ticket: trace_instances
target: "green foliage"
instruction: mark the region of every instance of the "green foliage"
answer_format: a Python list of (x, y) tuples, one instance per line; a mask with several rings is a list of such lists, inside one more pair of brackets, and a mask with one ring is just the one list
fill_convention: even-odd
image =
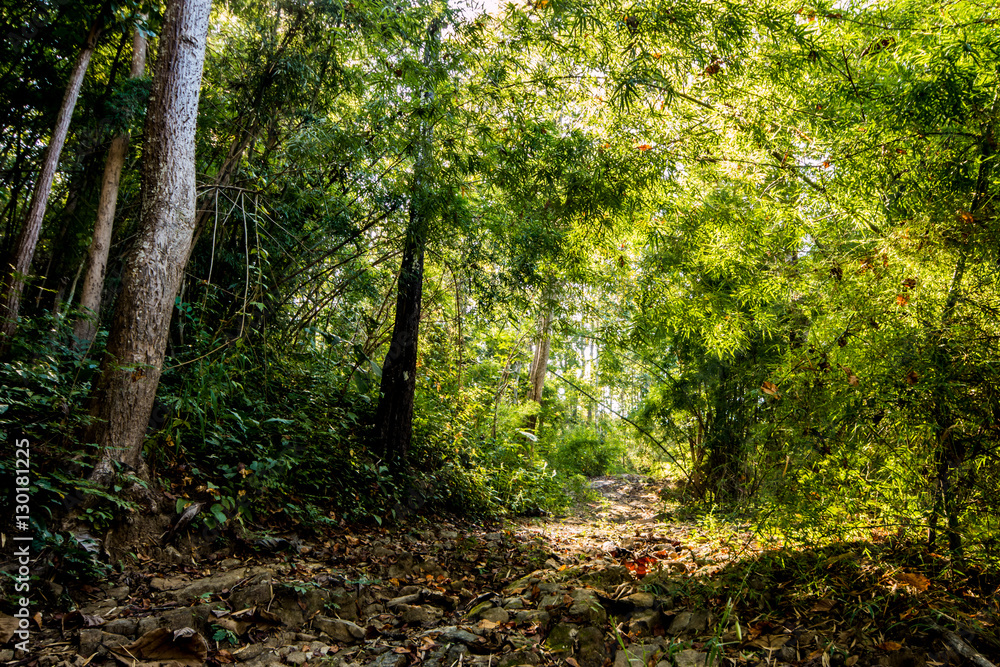
[(557, 436), (548, 455), (549, 460), (553, 467), (569, 476), (580, 475), (587, 477), (596, 477), (620, 471), (624, 450), (620, 443), (615, 442), (615, 438), (604, 430), (588, 426), (571, 427)]

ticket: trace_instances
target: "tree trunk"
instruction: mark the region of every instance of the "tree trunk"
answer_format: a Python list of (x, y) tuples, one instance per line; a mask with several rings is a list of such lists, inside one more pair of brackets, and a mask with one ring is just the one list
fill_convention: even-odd
[(95, 21), (80, 52), (66, 88), (53, 132), (43, 160), (42, 168), (36, 183), (28, 213), (12, 254), (11, 260), (2, 267), (2, 296), (0, 300), (0, 356), (6, 354), (17, 328), (21, 299), (36, 247), (58, 163), (86, 71), (100, 34), (104, 17), (102, 13)]
[[(542, 306), (542, 313), (538, 319), (538, 332), (535, 342), (535, 350), (529, 373), (529, 388), (527, 399), (541, 405), (551, 348), (551, 338), (550, 333), (553, 309), (552, 286), (548, 285), (543, 293)], [(532, 414), (527, 417), (525, 425), (528, 430), (535, 430), (538, 424), (538, 414)]]
[[(121, 173), (128, 153), (129, 133), (125, 131), (116, 136), (109, 147), (104, 170), (101, 194), (92, 240), (88, 250), (87, 266), (81, 291), (80, 306), (82, 313), (74, 325), (75, 344), (86, 346), (96, 333), (102, 292), (111, 240)], [(130, 77), (134, 79), (143, 76), (146, 56), (146, 40), (143, 31), (136, 27), (134, 33)]]
[[(379, 454), (388, 461), (399, 462), (406, 460), (412, 436), (412, 422), (416, 380), (416, 368), (424, 266), (424, 257), (431, 213), (428, 201), (433, 158), (432, 149), (433, 132), (430, 123), (425, 120), (421, 122), (417, 144), (406, 233), (397, 290), (396, 310), (390, 347), (383, 364), (380, 388), (380, 398), (376, 413)], [(424, 47), (423, 62), (428, 68), (437, 61), (440, 35), (440, 23), (434, 19), (428, 31), (428, 40)], [(423, 103), (428, 114), (434, 101), (433, 87), (430, 83), (422, 92)]]
[(142, 173), (142, 205), (139, 235), (126, 264), (121, 294), (118, 298), (106, 352), (92, 398), (91, 411), (97, 420), (87, 437), (100, 448), (100, 458), (91, 478), (104, 483), (112, 476), (115, 461), (142, 472), (141, 450), (161, 371), (174, 302), (190, 252), (195, 216), (195, 134), (200, 88), (211, 5), (210, 0), (171, 0), (167, 8), (147, 115)]

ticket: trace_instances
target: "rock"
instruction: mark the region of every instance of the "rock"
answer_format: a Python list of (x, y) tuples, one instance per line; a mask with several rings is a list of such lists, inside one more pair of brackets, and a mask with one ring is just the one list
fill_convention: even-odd
[(631, 573), (623, 566), (613, 566), (605, 568), (591, 571), (586, 573), (580, 577), (581, 581), (592, 585), (597, 588), (605, 589), (606, 590), (633, 580)]
[(371, 663), (371, 667), (403, 667), (406, 663), (407, 659), (405, 654), (399, 654), (389, 651), (380, 655), (376, 660)]
[(450, 540), (457, 539), (459, 536), (458, 532), (453, 530), (440, 530), (438, 534), (440, 539), (445, 540)]
[(386, 608), (392, 609), (393, 608), (400, 605), (411, 605), (418, 604), (422, 595), (419, 591), (411, 594), (404, 595), (391, 599), (385, 603)]
[(153, 577), (150, 581), (149, 586), (151, 590), (158, 591), (170, 591), (182, 588), (190, 583), (186, 578), (167, 578)]
[(512, 597), (504, 600), (502, 605), (505, 609), (512, 610), (519, 610), (525, 608), (525, 604), (523, 599), (519, 597)]
[(636, 592), (624, 598), (636, 608), (649, 608), (654, 606), (656, 599), (653, 594), (646, 592)]
[(136, 633), (139, 637), (140, 636), (150, 631), (160, 627), (158, 618), (153, 616), (149, 616), (140, 619), (137, 626)]
[(558, 656), (565, 657), (573, 652), (575, 639), (579, 631), (579, 627), (575, 624), (569, 623), (559, 623), (554, 627), (546, 638), (544, 644), (549, 651)]
[(479, 619), (493, 622), (499, 624), (508, 622), (510, 619), (510, 615), (508, 611), (499, 607), (492, 607), (483, 611), (479, 615)]
[(660, 644), (648, 644), (646, 645), (633, 645), (626, 649), (619, 649), (616, 653), (614, 667), (643, 667), (648, 664), (655, 655), (663, 650)]
[(226, 558), (220, 562), (219, 566), (223, 569), (227, 569), (237, 567), (242, 564), (241, 559), (229, 557), (231, 558)]
[(518, 624), (529, 624), (546, 625), (551, 620), (551, 616), (548, 612), (541, 610), (525, 610), (516, 612), (515, 619)]
[(127, 599), (130, 594), (130, 590), (128, 586), (119, 586), (108, 589), (107, 593), (108, 597), (119, 601)]
[(629, 635), (634, 637), (649, 636), (656, 634), (658, 630), (662, 630), (662, 618), (660, 612), (652, 609), (648, 609), (634, 614), (628, 623)]
[(247, 662), (256, 658), (268, 650), (263, 644), (249, 644), (232, 652), (232, 655), (240, 662)]
[[(229, 603), (232, 609), (236, 611), (256, 606), (266, 606), (272, 596), (272, 572), (264, 572), (256, 575), (251, 579), (230, 592)], [(242, 570), (234, 570), (227, 574), (239, 572)], [(231, 584), (236, 585), (238, 581)]]
[[(206, 594), (216, 594), (229, 591), (247, 577), (253, 577), (252, 582), (267, 581), (269, 586), (272, 575), (270, 571), (263, 568), (239, 568), (226, 572), (222, 572), (209, 577), (192, 582), (180, 590), (172, 592), (170, 596), (177, 601), (186, 602), (200, 597)], [(242, 591), (242, 586), (236, 591), (232, 591), (230, 598), (232, 604), (232, 596)], [(238, 605), (237, 610), (244, 608)]]
[(287, 654), (284, 658), (286, 663), (299, 666), (304, 665), (309, 659), (309, 655), (301, 651), (298, 651)]
[(169, 545), (163, 549), (160, 558), (165, 562), (173, 564), (183, 564), (190, 560), (180, 553), (176, 548), (171, 545)]
[(707, 611), (700, 610), (693, 612), (685, 611), (680, 613), (675, 616), (667, 632), (669, 635), (693, 634), (697, 634), (705, 631), (708, 626), (709, 616)]
[(604, 638), (604, 632), (598, 627), (588, 626), (581, 629), (577, 636), (578, 649), (576, 657), (579, 667), (602, 667), (608, 653)]
[(674, 657), (676, 667), (704, 667), (708, 654), (691, 649), (686, 649), (675, 654)]
[(14, 651), (11, 649), (4, 649), (0, 651), (0, 662), (11, 662), (14, 658)]
[(494, 532), (492, 533), (487, 533), (484, 537), (487, 541), (492, 542), (497, 542), (502, 541), (504, 535), (500, 532)]
[(514, 652), (503, 658), (500, 662), (500, 667), (515, 667), (521, 665), (537, 665), (541, 664), (541, 659), (538, 654), (532, 651), (522, 650)]
[(487, 600), (476, 605), (466, 614), (466, 618), (472, 622), (481, 618), (481, 614), (494, 607), (494, 603), (488, 600)]
[(435, 609), (416, 605), (409, 605), (406, 604), (397, 606), (397, 610), (400, 615), (401, 620), (405, 623), (418, 624), (430, 622), (442, 615), (440, 611)]
[(591, 597), (584, 598), (572, 605), (569, 610), (569, 615), (580, 617), (589, 623), (597, 625), (602, 624), (607, 620), (607, 613), (603, 607), (597, 602), (596, 598)]
[(342, 643), (356, 643), (364, 640), (365, 634), (364, 629), (352, 622), (340, 619), (335, 619), (322, 616), (317, 616), (312, 621), (313, 627), (329, 636), (335, 641)]
[(79, 653), (85, 657), (89, 657), (96, 653), (105, 654), (107, 649), (128, 644), (132, 641), (124, 636), (107, 633), (100, 629), (82, 629), (80, 632), (80, 648)]
[(561, 593), (557, 594), (550, 594), (542, 597), (538, 604), (538, 608), (541, 609), (550, 610), (565, 604), (564, 599), (564, 594)]
[(776, 659), (781, 662), (793, 662), (798, 659), (797, 652), (795, 648), (786, 644), (778, 649), (776, 653)]
[(445, 629), (438, 637), (438, 643), (447, 643), (474, 644), (479, 640), (479, 637), (473, 633), (455, 626), (452, 626)]
[(106, 632), (113, 634), (128, 636), (135, 636), (138, 624), (138, 619), (132, 618), (119, 618), (108, 622), (101, 628)]

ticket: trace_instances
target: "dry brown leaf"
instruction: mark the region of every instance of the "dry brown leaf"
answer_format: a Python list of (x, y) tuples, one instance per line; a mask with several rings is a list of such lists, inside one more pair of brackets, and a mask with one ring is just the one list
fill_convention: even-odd
[(159, 628), (146, 633), (131, 644), (110, 649), (115, 659), (132, 667), (140, 667), (145, 664), (153, 664), (163, 662), (169, 662), (186, 667), (202, 667), (207, 658), (208, 652), (207, 642), (200, 634), (190, 628), (185, 628), (175, 631), (165, 628)]
[(906, 306), (909, 304), (910, 298), (907, 294), (901, 294), (897, 294), (896, 299), (896, 304), (899, 306)]
[(19, 626), (19, 622), (17, 618), (4, 614), (0, 614), (0, 645), (5, 644), (10, 641)]
[(885, 641), (879, 644), (875, 647), (889, 652), (900, 650), (903, 646), (900, 642), (892, 641)]
[(573, 658), (569, 657), (565, 659), (565, 662), (573, 667), (580, 667), (578, 662)]
[(768, 381), (764, 381), (761, 386), (761, 391), (766, 394), (772, 396), (779, 397), (777, 385), (773, 383)]
[(791, 635), (762, 635), (751, 642), (751, 644), (760, 648), (771, 651), (776, 650), (784, 645), (792, 638)]
[(930, 585), (930, 580), (926, 577), (919, 574), (902, 572), (895, 575), (896, 582), (915, 588), (919, 592), (926, 591)]
[(825, 598), (816, 602), (810, 610), (812, 612), (818, 612), (823, 613), (828, 612), (834, 607), (835, 603), (832, 599)]
[(860, 656), (856, 655), (848, 657), (845, 663), (845, 667), (853, 667), (858, 661)]

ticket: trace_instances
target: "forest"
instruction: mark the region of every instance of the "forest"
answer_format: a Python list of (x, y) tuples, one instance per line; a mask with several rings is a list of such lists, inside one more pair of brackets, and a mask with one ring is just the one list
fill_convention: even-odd
[[(900, 559), (891, 591), (947, 591), (924, 629), (977, 665), (1000, 655), (996, 567), (1000, 558), (1000, 268), (996, 121), (1000, 118), (1000, 5), (976, 0), (530, 0), (480, 6), (440, 0), (3, 0), (0, 54), (0, 424), (3, 435), (4, 539), (31, 540), (33, 590), (75, 585), (147, 565), (148, 544), (188, 544), (184, 567), (197, 567), (209, 553), (350, 535), (364, 539), (441, 523), (493, 527), (544, 525), (600, 501), (601, 486), (639, 479), (656, 486), (648, 521), (695, 526), (713, 539), (736, 533), (789, 559), (825, 552), (808, 576), (833, 580), (842, 545)], [(798, 632), (799, 653), (777, 661), (797, 664), (946, 664), (942, 653), (880, 663), (874, 653), (898, 654), (885, 635), (866, 653), (807, 650)], [(699, 659), (748, 663), (722, 640), (732, 624), (743, 643), (747, 600), (715, 592), (719, 640)], [(185, 664), (224, 664), (245, 635), (218, 627), (209, 653)], [(542, 663), (602, 667), (575, 633), (568, 654), (548, 645)], [(663, 560), (617, 543), (611, 556), (636, 577)], [(630, 665), (630, 625), (602, 650)], [(15, 566), (0, 577), (8, 610), (17, 608)], [(753, 641), (783, 633), (747, 625)], [(687, 667), (674, 650), (667, 663)]]

